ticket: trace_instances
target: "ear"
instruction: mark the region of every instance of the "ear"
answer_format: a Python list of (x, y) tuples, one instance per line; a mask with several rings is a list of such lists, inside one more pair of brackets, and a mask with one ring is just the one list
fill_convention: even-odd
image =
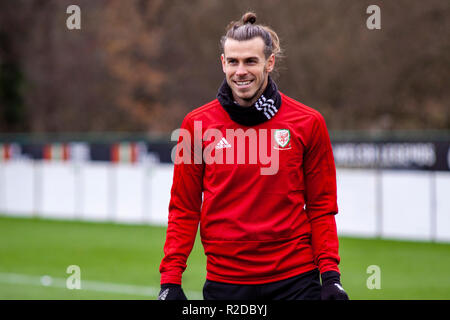
[(224, 73), (225, 73), (225, 58), (223, 52), (221, 55), (222, 68)]
[(273, 54), (272, 53), (266, 61), (266, 71), (269, 73), (273, 71), (275, 64), (275, 55)]

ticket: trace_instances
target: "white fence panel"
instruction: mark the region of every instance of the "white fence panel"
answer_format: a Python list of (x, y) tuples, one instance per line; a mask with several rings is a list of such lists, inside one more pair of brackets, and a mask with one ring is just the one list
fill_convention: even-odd
[(383, 189), (382, 198), (383, 203), (382, 216), (383, 225), (382, 232), (382, 236), (388, 238), (411, 238), (416, 239), (431, 240), (431, 188), (432, 178), (431, 173), (427, 172), (401, 171), (383, 171), (382, 176)]
[[(0, 164), (0, 213), (21, 216), (39, 216), (47, 218), (68, 219), (78, 219), (94, 221), (111, 221), (123, 223), (147, 223), (157, 225), (167, 225), (168, 209), (173, 178), (173, 164), (114, 164), (103, 162), (89, 162), (71, 163), (67, 162), (27, 161), (20, 160)], [(346, 235), (372, 237), (380, 235), (385, 238), (450, 241), (450, 172), (433, 172), (351, 169), (338, 168), (337, 175), (339, 213), (336, 218), (339, 235)]]
[(151, 222), (157, 224), (167, 225), (168, 221), (168, 208), (170, 200), (170, 193), (172, 184), (173, 176), (173, 165), (169, 164), (164, 164), (162, 165), (158, 165), (158, 169), (154, 171), (151, 175), (151, 192), (152, 196), (151, 209)]
[(376, 211), (377, 207), (376, 198), (376, 172), (367, 170), (337, 169), (337, 186), (338, 206), (339, 212), (336, 216), (336, 221), (339, 234), (345, 235), (364, 236), (368, 237), (377, 235), (377, 224)]
[(436, 239), (442, 241), (450, 241), (450, 172), (443, 172), (436, 176)]
[(114, 206), (115, 211), (113, 214), (114, 220), (118, 222), (131, 223), (138, 223), (143, 222), (145, 216), (143, 203), (144, 199), (143, 189), (144, 185), (144, 165), (122, 164), (114, 164), (114, 171), (115, 189), (113, 199), (115, 202)]
[(81, 193), (82, 191), (81, 200), (81, 218), (85, 220), (100, 221), (105, 221), (112, 220), (109, 209), (109, 187), (110, 183), (109, 178), (109, 174), (111, 170), (110, 164), (106, 162), (92, 162), (83, 164), (81, 171)]
[(48, 218), (69, 219), (76, 219), (76, 197), (75, 193), (76, 187), (76, 180), (77, 168), (72, 164), (63, 162), (53, 161), (51, 162), (44, 161), (36, 163), (36, 165), (41, 171), (40, 181), (36, 191), (41, 193), (42, 197), (39, 210), (40, 216)]
[(4, 212), (9, 212), (19, 216), (33, 216), (35, 207), (34, 189), (35, 177), (34, 173), (33, 162), (27, 161), (15, 161), (15, 162), (2, 163), (0, 173), (2, 195), (0, 196), (1, 210)]

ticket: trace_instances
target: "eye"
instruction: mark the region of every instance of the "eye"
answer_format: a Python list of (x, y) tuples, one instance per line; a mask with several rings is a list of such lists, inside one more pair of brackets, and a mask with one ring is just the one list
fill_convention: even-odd
[(233, 59), (229, 59), (228, 62), (228, 64), (232, 65), (236, 65), (237, 64), (237, 60)]

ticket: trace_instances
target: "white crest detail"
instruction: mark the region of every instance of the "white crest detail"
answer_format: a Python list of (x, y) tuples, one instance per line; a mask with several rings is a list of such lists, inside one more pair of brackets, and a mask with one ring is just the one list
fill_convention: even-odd
[(280, 147), (283, 148), (287, 146), (290, 141), (290, 131), (287, 129), (277, 129), (276, 131), (275, 129), (274, 136), (275, 140)]

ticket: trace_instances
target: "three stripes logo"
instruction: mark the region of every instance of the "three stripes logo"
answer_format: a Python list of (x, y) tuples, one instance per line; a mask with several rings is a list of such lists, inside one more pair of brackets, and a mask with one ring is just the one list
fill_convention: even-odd
[(262, 96), (256, 101), (255, 106), (257, 110), (262, 111), (267, 118), (267, 119), (271, 119), (277, 112), (278, 110), (275, 105), (275, 103), (273, 99), (266, 99), (264, 95), (260, 95)]
[(167, 288), (162, 292), (161, 292), (158, 298), (158, 300), (165, 300), (169, 292), (169, 288)]

